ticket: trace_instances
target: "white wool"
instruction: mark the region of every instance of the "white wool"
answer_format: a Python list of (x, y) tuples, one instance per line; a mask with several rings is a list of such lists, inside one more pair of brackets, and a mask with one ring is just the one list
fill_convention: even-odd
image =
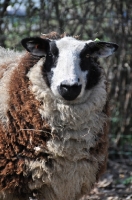
[(6, 63), (6, 64), (11, 63), (16, 63), (20, 58), (23, 54), (23, 53), (13, 51), (15, 50), (4, 49), (4, 48), (0, 46), (0, 66)]
[[(98, 85), (93, 88), (90, 92), (86, 91), (84, 99), (88, 99), (84, 102), (77, 103), (76, 99), (74, 104), (67, 104), (67, 102), (60, 100), (60, 101), (54, 97), (50, 89), (46, 85), (41, 73), (41, 65), (44, 63), (42, 58), (30, 71), (27, 75), (32, 83), (32, 87), (31, 88), (36, 98), (40, 101), (44, 103), (39, 110), (42, 118), (47, 118), (52, 130), (53, 134), (58, 136), (62, 141), (57, 140), (53, 139), (48, 141), (47, 145), (51, 153), (64, 157), (67, 157), (72, 160), (76, 159), (76, 155), (79, 159), (79, 155), (81, 158), (82, 154), (80, 148), (87, 148), (87, 150), (95, 145), (95, 138), (97, 137), (97, 133), (102, 132), (103, 126), (107, 119), (106, 115), (101, 112), (106, 102), (107, 95), (106, 90), (105, 79), (103, 75)], [(76, 154), (72, 155), (71, 151), (73, 151), (73, 147), (72, 140), (77, 140), (82, 143), (75, 143), (74, 147)], [(86, 155), (87, 158), (87, 152)]]
[(30, 69), (27, 76), (28, 76), (32, 84), (30, 88), (34, 94), (37, 100), (43, 102), (41, 106), (39, 111), (42, 117), (47, 120), (51, 127), (52, 133), (52, 139), (47, 142), (47, 146), (50, 157), (53, 161), (53, 168), (47, 167), (46, 162), (37, 163), (37, 161), (26, 163), (27, 171), (32, 171), (33, 182), (29, 184), (30, 189), (40, 188), (43, 195), (42, 199), (51, 200), (70, 200), (68, 199), (76, 200), (80, 198), (79, 194), (83, 193), (84, 194), (89, 192), (93, 183), (94, 184), (96, 177), (98, 169), (98, 164), (104, 161), (106, 155), (101, 154), (97, 157), (92, 156), (89, 152), (90, 148), (95, 146), (98, 139), (98, 133), (103, 134), (103, 128), (104, 124), (107, 120), (107, 116), (101, 112), (105, 104), (107, 99), (106, 84), (106, 80), (105, 76), (103, 72), (100, 80), (98, 84), (92, 89), (90, 91), (86, 90), (82, 98), (69, 102), (58, 98), (53, 94), (51, 89), (47, 87), (42, 75), (41, 71), (44, 61), (43, 57), (34, 67)]
[(92, 185), (96, 180), (95, 181), (95, 176), (98, 166), (97, 162), (92, 162), (85, 158), (77, 162), (71, 161), (61, 158), (57, 158), (55, 162), (54, 163), (54, 168), (50, 169), (50, 170), (46, 168), (44, 163), (38, 163), (38, 165), (37, 166), (37, 161), (35, 162), (26, 163), (29, 168), (28, 170), (33, 172), (32, 173), (33, 180), (34, 181), (30, 182), (29, 186), (31, 190), (41, 188), (41, 192), (42, 198), (39, 198), (39, 200), (43, 199), (50, 200), (66, 200), (73, 199), (77, 200), (81, 197), (79, 195), (82, 189), (84, 193), (88, 193), (90, 190)]

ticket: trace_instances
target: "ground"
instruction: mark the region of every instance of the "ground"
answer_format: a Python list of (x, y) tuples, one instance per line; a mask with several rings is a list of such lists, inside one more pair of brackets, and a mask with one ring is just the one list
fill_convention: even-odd
[(80, 200), (127, 200), (132, 199), (132, 159), (118, 159), (114, 160), (110, 159), (108, 161), (108, 165), (106, 173), (104, 174), (98, 183), (92, 191), (90, 195), (85, 197), (82, 199)]

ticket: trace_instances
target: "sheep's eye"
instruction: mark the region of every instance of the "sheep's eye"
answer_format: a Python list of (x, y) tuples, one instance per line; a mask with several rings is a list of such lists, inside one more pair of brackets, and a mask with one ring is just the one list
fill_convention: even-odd
[(89, 55), (91, 54), (86, 54), (85, 57), (88, 58), (94, 58), (94, 56)]
[(49, 56), (53, 56), (50, 52), (48, 55)]
[(88, 58), (91, 56), (88, 54), (87, 53), (85, 57)]

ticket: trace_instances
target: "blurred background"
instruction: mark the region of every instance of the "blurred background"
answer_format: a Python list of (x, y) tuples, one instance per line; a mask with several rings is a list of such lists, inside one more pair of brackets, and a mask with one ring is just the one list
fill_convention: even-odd
[(55, 31), (59, 33), (68, 33), (71, 35), (79, 35), (81, 39), (88, 40), (98, 38), (103, 41), (109, 41), (117, 43), (119, 46), (118, 52), (112, 57), (103, 59), (101, 62), (105, 69), (110, 83), (109, 87), (110, 109), (111, 113), (110, 124), (110, 132), (109, 136), (110, 138), (109, 159), (128, 159), (132, 160), (132, 0), (104, 0), (106, 1), (98, 0), (27, 0), (0, 0), (0, 46), (21, 51), (22, 49), (20, 42), (22, 38), (32, 36), (49, 33), (51, 31)]

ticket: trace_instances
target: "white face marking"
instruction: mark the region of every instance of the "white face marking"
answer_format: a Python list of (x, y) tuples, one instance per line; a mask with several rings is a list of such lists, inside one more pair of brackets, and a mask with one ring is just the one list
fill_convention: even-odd
[[(55, 99), (61, 100), (72, 101), (71, 103), (76, 100), (80, 102), (81, 98), (83, 102), (83, 100), (87, 89), (87, 93), (94, 87), (98, 84), (101, 74), (101, 69), (96, 61), (95, 57), (99, 58), (100, 57), (105, 57), (110, 55), (116, 51), (119, 46), (113, 43), (101, 42), (95, 42), (91, 40), (87, 41), (79, 41), (72, 37), (65, 37), (58, 40), (50, 40), (38, 38), (26, 38), (22, 40), (22, 43), (25, 48), (34, 55), (41, 57), (45, 55), (45, 63), (43, 64), (42, 71), (43, 77), (48, 87), (50, 88)], [(36, 47), (37, 44), (37, 49)]]
[(56, 45), (59, 50), (59, 55), (57, 63), (55, 68), (52, 68), (53, 74), (52, 80), (51, 83), (51, 89), (54, 95), (60, 97), (58, 98), (62, 98), (58, 91), (58, 86), (60, 86), (62, 82), (66, 82), (67, 84), (73, 86), (71, 85), (77, 84), (82, 86), (81, 91), (78, 97), (76, 98), (79, 98), (83, 96), (86, 84), (86, 77), (88, 73), (88, 71), (82, 71), (80, 67), (80, 53), (86, 44), (87, 43), (91, 42), (89, 41), (79, 41), (73, 38), (69, 37), (66, 37), (62, 39), (57, 41), (56, 40)]

